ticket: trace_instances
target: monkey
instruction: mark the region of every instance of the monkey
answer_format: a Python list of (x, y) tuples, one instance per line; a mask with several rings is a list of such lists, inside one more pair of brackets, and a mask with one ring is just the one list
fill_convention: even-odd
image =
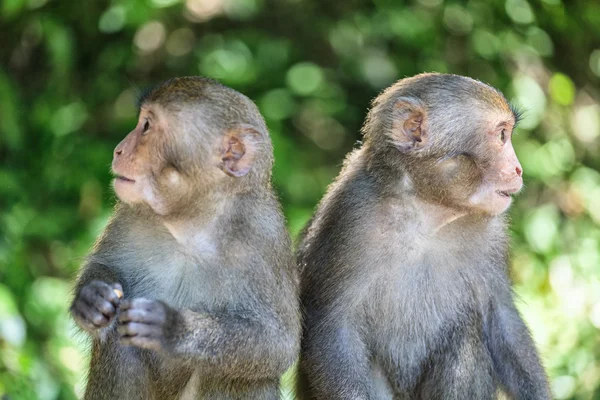
[(522, 185), (522, 168), (511, 143), (511, 136), (520, 114), (497, 89), (471, 78), (449, 74), (427, 73), (399, 80), (374, 99), (362, 129), (363, 143), (346, 157), (340, 174), (330, 186), (301, 236), (296, 253), (301, 272), (301, 303), (305, 314), (298, 375), (298, 391), (301, 399), (358, 399), (362, 400), (399, 399), (492, 399), (503, 394), (515, 399), (550, 399), (549, 383), (529, 332), (515, 307), (508, 268), (507, 210)]
[(163, 82), (142, 96), (137, 125), (114, 150), (112, 170), (117, 201), (113, 215), (88, 256), (75, 286), (75, 295), (70, 311), (77, 325), (92, 337), (91, 358), (85, 400), (119, 399), (278, 399), (280, 395), (280, 378), (298, 357), (300, 343), (299, 274), (281, 208), (271, 184), (273, 151), (266, 124), (255, 104), (244, 95), (211, 79), (202, 77), (179, 77)]

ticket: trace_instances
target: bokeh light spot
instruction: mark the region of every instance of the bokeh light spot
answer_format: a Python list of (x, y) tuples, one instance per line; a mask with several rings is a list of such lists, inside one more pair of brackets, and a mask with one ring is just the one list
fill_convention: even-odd
[(576, 380), (572, 376), (565, 375), (559, 376), (553, 379), (552, 384), (552, 391), (556, 399), (566, 399), (571, 397), (575, 389), (576, 385)]
[(51, 129), (56, 136), (63, 136), (78, 130), (86, 120), (88, 116), (86, 108), (84, 104), (80, 102), (75, 102), (59, 108), (52, 118), (50, 124)]
[(499, 38), (489, 31), (478, 29), (473, 33), (472, 40), (473, 46), (476, 52), (483, 57), (487, 59), (491, 59), (495, 57), (498, 53), (501, 46)]
[(506, 11), (509, 17), (515, 22), (521, 24), (528, 24), (534, 22), (534, 15), (531, 7), (529, 3), (525, 0), (507, 0), (505, 6)]
[(573, 111), (571, 121), (571, 125), (575, 136), (584, 143), (593, 143), (600, 135), (600, 106), (597, 104), (590, 104), (576, 107)]
[(152, 5), (157, 8), (162, 8), (169, 7), (182, 2), (182, 0), (151, 0)]
[(166, 32), (164, 25), (157, 21), (150, 21), (142, 26), (136, 33), (134, 39), (134, 43), (139, 50), (143, 53), (151, 53), (155, 51), (165, 42)]
[(537, 53), (541, 56), (547, 57), (552, 56), (554, 50), (554, 46), (550, 37), (545, 31), (537, 27), (530, 27), (527, 32), (527, 40), (529, 45), (536, 50)]
[(130, 88), (123, 91), (117, 98), (114, 103), (114, 108), (115, 116), (120, 119), (129, 119), (135, 117), (137, 114), (136, 102), (137, 94), (134, 89)]
[(534, 251), (541, 253), (547, 253), (554, 244), (558, 231), (558, 222), (559, 216), (555, 205), (551, 204), (548, 204), (541, 207), (527, 215), (525, 221), (525, 236), (528, 242)]
[(125, 21), (125, 10), (123, 6), (114, 6), (105, 11), (100, 18), (98, 26), (100, 31), (106, 33), (113, 33), (118, 31), (122, 29), (124, 25)]
[(219, 14), (223, 11), (224, 0), (186, 0), (186, 7), (190, 14), (193, 20), (197, 22), (202, 22), (207, 21)]
[(211, 51), (210, 51), (200, 61), (199, 67), (202, 74), (221, 80), (223, 83), (232, 85), (253, 81), (256, 72), (253, 56), (247, 45), (240, 41), (229, 41)]
[(291, 90), (297, 94), (305, 96), (313, 93), (320, 87), (323, 82), (324, 77), (321, 68), (314, 63), (304, 62), (295, 65), (289, 69), (286, 75), (286, 81)]
[(279, 120), (284, 119), (292, 115), (295, 109), (295, 103), (287, 89), (275, 89), (266, 93), (258, 102), (262, 113), (264, 114), (267, 119)]
[(187, 28), (181, 28), (174, 31), (170, 34), (168, 39), (166, 43), (166, 49), (169, 54), (176, 57), (183, 56), (191, 52), (194, 46), (195, 41), (195, 37), (194, 33), (191, 29)]
[(549, 91), (552, 98), (558, 104), (566, 106), (572, 104), (574, 100), (575, 94), (575, 86), (571, 79), (567, 76), (561, 73), (555, 73), (551, 78), (549, 82)]
[(373, 87), (381, 88), (390, 84), (397, 78), (397, 70), (395, 64), (389, 59), (387, 55), (377, 52), (363, 59), (361, 67), (365, 78)]
[(596, 49), (590, 54), (589, 63), (590, 68), (595, 75), (599, 77), (600, 77), (600, 49)]
[(233, 19), (244, 20), (249, 19), (254, 16), (260, 11), (260, 7), (259, 0), (229, 0), (224, 2), (224, 11), (227, 16)]
[(473, 20), (471, 14), (464, 8), (457, 4), (453, 4), (447, 6), (444, 11), (444, 22), (448, 29), (452, 32), (459, 35), (465, 35), (469, 33), (472, 29), (473, 25)]

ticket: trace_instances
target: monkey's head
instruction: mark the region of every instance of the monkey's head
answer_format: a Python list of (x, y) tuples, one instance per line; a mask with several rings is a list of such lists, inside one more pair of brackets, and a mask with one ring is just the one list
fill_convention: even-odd
[(271, 143), (265, 123), (254, 103), (243, 95), (210, 79), (198, 77), (181, 77), (164, 82), (142, 97), (137, 125), (114, 150), (112, 170), (115, 175), (114, 188), (119, 200), (132, 205), (142, 204), (150, 206), (155, 213), (165, 216), (184, 210), (192, 211), (202, 197), (212, 193), (224, 193), (233, 194), (255, 189), (269, 184), (273, 160)]
[(468, 212), (496, 215), (507, 210), (511, 202), (511, 196), (522, 189), (522, 169), (511, 143), (512, 132), (520, 116), (509, 104), (499, 91), (481, 82), (462, 76), (442, 74), (422, 74), (411, 78), (400, 80), (375, 99), (364, 126), (365, 144), (371, 153), (369, 161), (371, 166), (380, 166), (398, 173), (396, 177), (403, 177), (399, 184), (405, 185), (425, 200)]

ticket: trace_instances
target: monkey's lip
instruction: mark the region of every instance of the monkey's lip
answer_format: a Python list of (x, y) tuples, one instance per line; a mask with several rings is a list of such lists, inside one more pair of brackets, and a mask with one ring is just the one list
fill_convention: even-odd
[(131, 183), (135, 183), (135, 180), (131, 179), (128, 178), (120, 175), (117, 175), (116, 178), (119, 182), (120, 181)]
[(496, 192), (497, 194), (503, 197), (509, 197), (513, 194), (519, 191), (521, 189), (514, 188), (510, 188), (512, 189), (498, 190)]

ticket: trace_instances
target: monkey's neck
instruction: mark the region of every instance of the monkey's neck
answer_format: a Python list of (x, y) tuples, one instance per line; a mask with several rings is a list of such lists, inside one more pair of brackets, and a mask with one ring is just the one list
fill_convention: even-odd
[(468, 215), (468, 213), (464, 211), (458, 210), (441, 205), (436, 204), (423, 201), (419, 201), (417, 205), (419, 214), (420, 214), (423, 227), (433, 233), (437, 232), (446, 226)]
[(197, 211), (193, 215), (179, 216), (171, 218), (165, 218), (161, 221), (176, 241), (189, 253), (205, 255), (217, 252), (215, 232), (219, 226), (224, 226), (228, 215), (232, 205), (230, 200), (223, 198), (215, 199), (205, 202), (205, 207)]

